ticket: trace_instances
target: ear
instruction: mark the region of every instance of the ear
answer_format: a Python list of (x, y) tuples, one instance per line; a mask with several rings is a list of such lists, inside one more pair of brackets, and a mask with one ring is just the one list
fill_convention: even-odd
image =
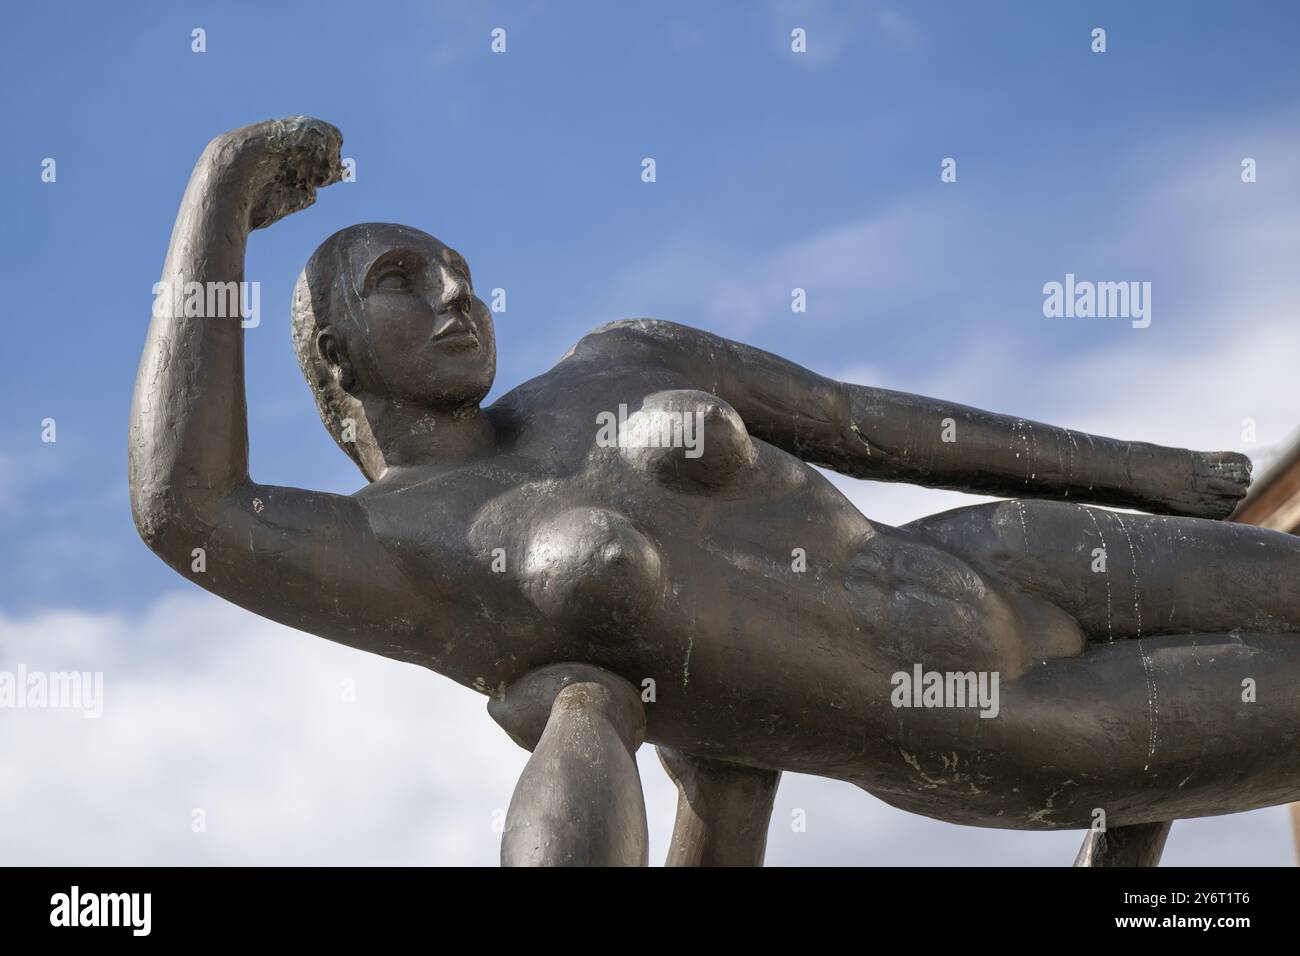
[(315, 343), (319, 355), (330, 369), (340, 387), (345, 391), (350, 391), (354, 383), (353, 369), (347, 354), (344, 341), (331, 327), (327, 326), (317, 332)]

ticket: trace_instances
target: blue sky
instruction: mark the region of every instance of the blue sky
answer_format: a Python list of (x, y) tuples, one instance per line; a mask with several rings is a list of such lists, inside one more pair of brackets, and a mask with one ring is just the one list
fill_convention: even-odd
[[(216, 606), (150, 555), (132, 531), (126, 493), (126, 416), (137, 362), (174, 214), (193, 162), (213, 134), (265, 118), (308, 113), (338, 125), (358, 180), (323, 191), (316, 206), (253, 236), (246, 276), (261, 283), (262, 324), (246, 336), (252, 465), (258, 480), (350, 492), (363, 480), (322, 430), (291, 350), (287, 311), (293, 280), (316, 244), (338, 228), (363, 220), (404, 222), (436, 234), (468, 257), (478, 289), (506, 288), (509, 311), (496, 317), (500, 357), (496, 395), (549, 367), (582, 333), (607, 320), (643, 314), (697, 325), (785, 355), (825, 373), (1129, 438), (1248, 451), (1263, 464), (1300, 423), (1292, 360), (1300, 343), (1295, 235), (1300, 219), (1300, 9), (1289, 3), (795, 3), (211, 4), (26, 4), (9, 11), (0, 49), (5, 148), (0, 155), (0, 248), (11, 345), (0, 461), (0, 608), (13, 639), (39, 658), (43, 629), (58, 621), (141, 687), (152, 687), (145, 661), (106, 646), (170, 609), (187, 627)], [(1042, 285), (1065, 277), (1153, 283), (1153, 324), (1044, 318)], [(899, 522), (970, 499), (904, 488), (840, 483), (869, 516)], [(291, 643), (300, 655), (338, 655), (236, 612), (229, 653), (259, 653), (248, 633)], [(838, 851), (831, 840), (786, 859), (822, 863)], [(790, 312), (791, 288), (807, 288), (808, 313)], [(790, 52), (792, 28), (808, 30), (808, 54)], [(155, 859), (187, 859), (185, 846), (164, 842)], [(489, 52), (492, 28), (507, 29), (507, 53)], [(455, 858), (481, 863), (490, 835)], [(1107, 52), (1090, 52), (1090, 30), (1107, 29)], [(939, 181), (944, 157), (957, 159), (957, 182)], [(1242, 158), (1257, 160), (1258, 182), (1241, 182)], [(41, 420), (57, 420), (57, 443), (41, 443)], [(656, 159), (657, 182), (641, 182), (642, 158)], [(57, 182), (41, 182), (43, 158), (57, 160)], [(390, 662), (376, 663), (374, 681), (398, 680)], [(191, 52), (193, 28), (206, 30), (207, 53)], [(453, 694), (446, 681), (418, 674), (435, 693)], [(57, 781), (33, 776), (25, 800)], [(1243, 439), (1244, 418), (1258, 423), (1255, 442)], [(221, 860), (251, 858), (233, 842)]]
[[(348, 491), (360, 480), (321, 430), (293, 359), (287, 328), (289, 290), (309, 252), (334, 229), (363, 220), (407, 222), (438, 235), (468, 256), (479, 288), (506, 288), (497, 394), (545, 369), (584, 332), (609, 319), (647, 313), (731, 334), (831, 374), (862, 364), (893, 387), (918, 388), (955, 359), (1001, 339), (1023, 364), (1114, 348), (1161, 353), (1204, 337), (1209, 316), (1174, 315), (1172, 296), (1198, 294), (1181, 247), (1198, 226), (1196, 202), (1152, 222), (1133, 215), (1155, 187), (1180, 173), (1159, 152), (1178, 137), (1184, 166), (1223, 145), (1224, 129), (1296, 109), (1296, 12), (1288, 5), (1179, 5), (1176, 16), (1150, 5), (928, 4), (909, 7), (738, 4), (664, 5), (636, 14), (601, 4), (218, 5), (142, 4), (128, 17), (97, 4), (22, 7), (7, 32), (4, 262), (16, 347), (2, 476), (23, 503), (0, 514), (10, 546), (0, 567), (11, 606), (128, 607), (180, 583), (132, 539), (125, 503), (124, 423), (150, 301), (178, 201), (194, 159), (212, 134), (260, 119), (305, 112), (339, 125), (359, 180), (324, 192), (317, 207), (253, 237), (247, 275), (261, 283), (264, 323), (247, 341), (252, 453), (258, 479)], [(1154, 325), (1139, 335), (1118, 325), (1051, 323), (1041, 317), (1041, 285), (1066, 273), (1156, 282)], [(844, 252), (861, 260), (802, 269), (799, 244), (896, 216), (903, 228), (850, 239)], [(1275, 157), (1261, 155), (1262, 179), (1247, 190), (1225, 166), (1221, 189), (1265, 209), (1280, 188)], [(1044, 399), (1003, 384), (977, 398), (1017, 414), (1047, 416)], [(789, 52), (791, 24), (809, 30), (809, 55)], [(789, 288), (808, 288), (809, 313), (790, 313)], [(958, 182), (939, 183), (939, 160), (957, 158)], [(1107, 27), (1107, 53), (1089, 52), (1091, 27)], [(492, 27), (507, 28), (507, 53), (489, 53)], [(40, 421), (57, 419), (58, 444), (40, 443)], [(42, 158), (57, 159), (58, 182), (40, 182)], [(190, 52), (193, 27), (206, 29), (208, 53)], [(656, 158), (658, 182), (640, 182), (643, 157)], [(1232, 148), (1250, 156), (1264, 145), (1245, 135)], [(1117, 250), (1097, 241), (1125, 228)]]

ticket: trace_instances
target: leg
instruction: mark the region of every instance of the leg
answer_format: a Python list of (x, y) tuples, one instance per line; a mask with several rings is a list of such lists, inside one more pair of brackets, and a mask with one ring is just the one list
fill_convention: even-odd
[(762, 770), (690, 755), (662, 746), (657, 749), (662, 763), (679, 790), (678, 810), (666, 866), (761, 866), (764, 858), (768, 826), (780, 777), (780, 771)]
[(638, 692), (620, 677), (583, 665), (558, 665), (530, 673), (510, 687), (502, 699), (490, 702), (488, 711), (515, 739), (534, 751), (518, 782), (507, 815), (501, 854), (502, 866), (570, 866), (647, 865), (648, 839), (645, 807), (634, 754), (644, 737), (644, 713)]
[(1241, 634), (1165, 635), (1092, 644), (1083, 654), (1048, 661), (1001, 685), (999, 718), (980, 728), (985, 750), (967, 760), (965, 770), (993, 781), (1015, 779), (1017, 792), (1003, 794), (1002, 819), (1072, 828), (1090, 827), (1099, 809), (1105, 812), (1108, 842), (1130, 826), (1248, 810), (1300, 799), (1300, 640), (1296, 634)]
[(1116, 827), (1109, 830), (1090, 830), (1083, 843), (1074, 864), (1075, 867), (1157, 867), (1173, 821), (1155, 823)]
[(1298, 537), (1251, 526), (1198, 519), (1120, 513), (1056, 501), (1014, 500), (959, 509), (926, 518), (906, 526), (1031, 593), (1038, 594), (1074, 616), (1092, 640), (1203, 632), (1300, 633), (1300, 541)]

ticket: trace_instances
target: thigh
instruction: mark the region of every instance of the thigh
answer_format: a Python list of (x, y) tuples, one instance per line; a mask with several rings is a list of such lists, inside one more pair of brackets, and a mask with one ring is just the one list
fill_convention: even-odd
[(1125, 513), (1058, 501), (1012, 500), (950, 511), (913, 522), (908, 529), (934, 538), (980, 567), (1045, 598), (1075, 616), (1092, 640), (1238, 630), (1261, 633), (1300, 632), (1300, 538), (1251, 526), (1200, 519)]
[(1019, 771), (1034, 784), (1017, 782), (1022, 794), (1029, 794), (1027, 822), (1084, 824), (1097, 807), (1106, 811), (1108, 826), (1244, 811), (1300, 798), (1300, 749), (1296, 745), (1296, 729), (1300, 716), (1300, 641), (1292, 634), (1190, 634), (1143, 638), (1096, 645), (1084, 655), (1049, 662), (1002, 688), (1001, 714)]

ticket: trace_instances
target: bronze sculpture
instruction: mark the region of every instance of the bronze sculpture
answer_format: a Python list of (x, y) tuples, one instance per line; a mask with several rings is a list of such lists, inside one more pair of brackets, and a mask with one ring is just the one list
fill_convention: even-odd
[[(491, 715), (532, 755), (507, 816), (505, 863), (646, 863), (645, 819), (633, 753), (644, 739), (656, 744), (682, 795), (670, 863), (760, 863), (778, 774), (785, 769), (847, 780), (898, 807), (956, 823), (1024, 829), (1089, 828), (1101, 810), (1112, 839), (1089, 838), (1080, 861), (1152, 862), (1172, 819), (1250, 809), (1300, 798), (1300, 542), (1288, 535), (1210, 520), (1227, 516), (1250, 484), (1248, 459), (1102, 438), (920, 397), (832, 381), (768, 353), (682, 325), (646, 320), (617, 321), (586, 336), (553, 368), (482, 409), (496, 369), (492, 322), (461, 256), (423, 231), (373, 222), (340, 230), (313, 254), (294, 290), (293, 340), (325, 425), (371, 483), (351, 497), (257, 484), (249, 477), (240, 321), (155, 310), (131, 406), (130, 479), (134, 520), (147, 545), (190, 580), (256, 613), (344, 644), (425, 666), (488, 695)], [(338, 180), (340, 135), (331, 125), (302, 117), (257, 124), (214, 138), (195, 167), (173, 231), (162, 280), (173, 285), (242, 282), (246, 235), (314, 202), (316, 188)], [(891, 528), (868, 520), (809, 464), (855, 476), (1015, 497)], [(987, 678), (999, 700), (983, 709), (943, 697), (967, 675)], [(912, 672), (941, 677), (935, 695), (900, 693)], [(191, 571), (193, 549), (206, 549), (206, 572)], [(1152, 514), (1121, 514), (1084, 503), (1132, 507)], [(617, 441), (600, 440), (615, 415)]]

